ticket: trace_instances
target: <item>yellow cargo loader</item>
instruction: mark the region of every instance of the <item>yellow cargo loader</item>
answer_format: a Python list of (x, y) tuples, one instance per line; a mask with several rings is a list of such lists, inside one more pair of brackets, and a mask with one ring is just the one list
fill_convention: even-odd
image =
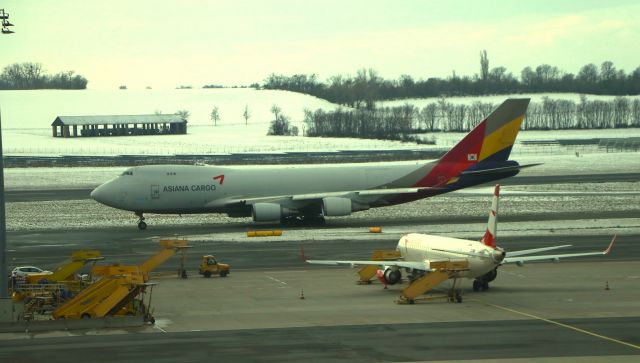
[[(131, 306), (139, 305), (141, 300), (134, 302), (137, 296), (145, 292), (150, 272), (179, 251), (183, 251), (189, 247), (186, 240), (160, 240), (161, 250), (151, 257), (140, 266), (116, 265), (104, 266), (95, 266), (92, 270), (93, 276), (100, 276), (100, 279), (92, 284), (73, 298), (54, 310), (52, 314), (54, 319), (66, 319), (95, 318), (116, 315), (123, 315), (120, 313), (131, 311)], [(149, 306), (143, 309), (145, 316), (145, 320), (153, 322), (153, 318), (148, 314)]]
[(60, 266), (51, 274), (31, 274), (26, 276), (26, 284), (37, 284), (43, 281), (50, 283), (74, 280), (75, 278), (75, 273), (84, 267), (89, 262), (95, 262), (104, 258), (98, 250), (81, 250), (72, 252), (70, 261)]

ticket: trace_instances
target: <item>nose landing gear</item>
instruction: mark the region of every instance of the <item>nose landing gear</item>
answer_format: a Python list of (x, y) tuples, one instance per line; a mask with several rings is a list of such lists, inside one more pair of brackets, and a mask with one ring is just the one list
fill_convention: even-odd
[(145, 219), (142, 212), (135, 212), (136, 216), (140, 217), (139, 218), (138, 224), (138, 228), (141, 230), (145, 230), (147, 228), (147, 224), (144, 221)]

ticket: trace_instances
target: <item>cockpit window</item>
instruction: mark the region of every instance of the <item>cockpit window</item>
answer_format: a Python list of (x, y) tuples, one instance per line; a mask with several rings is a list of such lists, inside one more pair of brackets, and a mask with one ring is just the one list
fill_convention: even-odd
[(133, 173), (132, 171), (126, 171), (121, 174), (123, 176), (127, 175), (131, 175), (132, 177)]

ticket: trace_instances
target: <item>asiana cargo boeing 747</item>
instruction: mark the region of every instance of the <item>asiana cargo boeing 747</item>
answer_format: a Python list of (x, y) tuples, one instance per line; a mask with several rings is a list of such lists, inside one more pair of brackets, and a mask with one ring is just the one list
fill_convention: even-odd
[(208, 213), (225, 213), (232, 217), (252, 217), (255, 222), (277, 222), (295, 219), (305, 221), (323, 221), (325, 217), (349, 215), (354, 212), (409, 202), (516, 175), (521, 169), (536, 164), (522, 165), (508, 159), (530, 99), (507, 99), (440, 159), (415, 163), (375, 163), (322, 165), (252, 166), (231, 167), (186, 165), (148, 165), (129, 168), (116, 178), (101, 185), (91, 192), (91, 197), (100, 203), (119, 209), (132, 211), (139, 217), (138, 228), (146, 229), (144, 213), (173, 214)]

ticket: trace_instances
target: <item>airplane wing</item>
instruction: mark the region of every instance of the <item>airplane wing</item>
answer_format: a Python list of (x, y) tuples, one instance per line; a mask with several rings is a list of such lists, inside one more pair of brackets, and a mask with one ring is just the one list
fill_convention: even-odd
[(348, 265), (352, 267), (357, 266), (370, 265), (374, 265), (378, 266), (382, 268), (388, 267), (392, 267), (407, 268), (424, 271), (431, 271), (428, 265), (424, 262), (415, 262), (400, 260), (369, 261), (359, 261), (337, 260), (307, 260), (306, 262), (311, 264), (328, 265)]
[[(510, 263), (514, 263), (521, 264), (525, 262), (532, 261), (539, 261), (543, 260), (556, 261), (563, 258), (579, 257), (595, 255), (607, 255), (612, 249), (616, 239), (617, 235), (614, 235), (608, 247), (604, 251), (596, 252), (577, 253), (563, 254), (548, 255), (532, 256), (521, 256), (510, 257), (509, 253), (502, 262), (502, 264)], [(565, 247), (567, 246), (556, 246), (551, 248), (558, 248)], [(516, 251), (519, 252), (524, 252), (522, 251)]]
[(512, 166), (502, 167), (487, 169), (473, 170), (465, 171), (461, 172), (461, 175), (469, 175), (492, 174), (497, 174), (514, 171), (518, 171), (522, 169), (539, 165), (542, 165), (542, 163), (533, 163), (535, 164), (518, 165)]
[(229, 204), (242, 203), (250, 205), (257, 203), (277, 202), (281, 202), (289, 200), (294, 201), (317, 200), (328, 197), (333, 197), (356, 198), (360, 196), (387, 195), (406, 194), (414, 194), (424, 190), (437, 189), (441, 189), (443, 188), (431, 187), (415, 187), (413, 188), (386, 188), (362, 190), (350, 191), (328, 192), (304, 194), (282, 195), (276, 196), (249, 198), (235, 198), (227, 201), (226, 203)]
[(515, 251), (511, 252), (512, 251), (508, 251), (507, 254), (511, 257), (521, 256), (535, 253), (547, 251), (557, 249), (569, 247), (573, 246), (571, 245), (558, 245), (560, 246), (555, 246), (539, 248)]

